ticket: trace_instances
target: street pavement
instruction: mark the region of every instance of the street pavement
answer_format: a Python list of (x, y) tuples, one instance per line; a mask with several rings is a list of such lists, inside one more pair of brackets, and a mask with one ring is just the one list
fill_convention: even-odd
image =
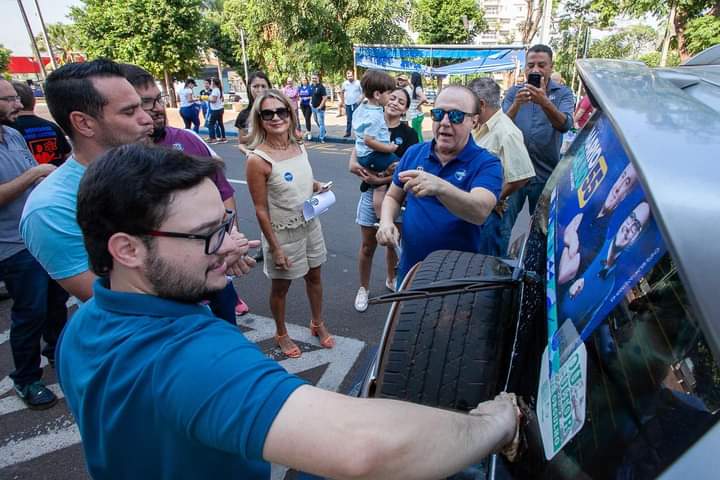
[[(261, 263), (250, 274), (234, 281), (237, 291), (250, 307), (250, 313), (238, 319), (240, 329), (268, 355), (280, 361), (285, 368), (324, 388), (346, 393), (360, 380), (377, 348), (388, 309), (388, 305), (372, 306), (363, 314), (354, 311), (353, 302), (358, 287), (357, 254), (360, 243), (359, 227), (354, 223), (357, 200), (359, 195), (359, 181), (346, 169), (352, 145), (308, 142), (308, 152), (316, 180), (334, 182), (333, 190), (337, 198), (336, 204), (321, 217), (328, 254), (327, 263), (323, 266), (324, 318), (331, 332), (336, 336), (337, 346), (331, 350), (322, 349), (309, 332), (310, 311), (302, 281), (294, 281), (287, 298), (289, 331), (304, 352), (300, 359), (284, 359), (272, 339), (274, 328), (268, 303), (270, 281), (263, 275)], [(0, 301), (0, 479), (54, 480), (87, 478), (77, 428), (64, 400), (51, 409), (39, 412), (28, 410), (12, 391), (12, 383), (7, 376), (13, 368), (9, 340), (9, 313), (11, 301)], [(229, 143), (214, 145), (214, 149), (226, 162), (226, 175), (236, 191), (235, 196), (241, 231), (251, 239), (261, 238), (245, 179), (245, 160), (233, 138)], [(384, 249), (378, 248), (374, 260), (370, 287), (371, 295), (385, 294)], [(43, 380), (60, 394), (54, 369), (47, 367)], [(286, 474), (284, 468), (273, 468), (273, 479), (300, 478), (292, 472)], [(525, 214), (518, 223), (526, 230), (528, 219)]]

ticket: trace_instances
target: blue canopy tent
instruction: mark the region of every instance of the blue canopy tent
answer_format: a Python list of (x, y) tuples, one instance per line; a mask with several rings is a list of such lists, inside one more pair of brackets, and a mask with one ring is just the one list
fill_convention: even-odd
[[(472, 71), (461, 71), (456, 73), (475, 73), (479, 71), (490, 71), (513, 70), (520, 59), (523, 66), (525, 46), (504, 46), (482, 47), (475, 45), (410, 45), (406, 46), (394, 45), (353, 45), (355, 65), (360, 67), (394, 71), (418, 72), (428, 75), (445, 76), (456, 71), (446, 73), (446, 69), (463, 65), (468, 68), (475, 67)], [(473, 59), (468, 62), (436, 68), (432, 66), (434, 59)], [(415, 62), (419, 60), (429, 60), (430, 65), (422, 65)], [(484, 67), (486, 70), (477, 70)]]
[(513, 70), (517, 67), (523, 68), (525, 63), (525, 50), (509, 50), (501, 53), (473, 59), (468, 61), (432, 69), (432, 74), (438, 76), (471, 74)]

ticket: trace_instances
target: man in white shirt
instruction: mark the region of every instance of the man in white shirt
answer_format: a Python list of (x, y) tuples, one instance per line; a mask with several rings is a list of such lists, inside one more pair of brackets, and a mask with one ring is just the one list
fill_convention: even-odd
[(346, 132), (344, 136), (346, 138), (351, 136), (352, 122), (353, 113), (360, 103), (363, 97), (362, 88), (360, 82), (354, 78), (354, 73), (351, 69), (346, 72), (346, 81), (343, 82), (342, 87), (347, 122), (346, 125)]
[(504, 181), (502, 191), (496, 207), (486, 221), (483, 230), (483, 253), (496, 256), (506, 255), (513, 225), (507, 225), (503, 220), (505, 199), (535, 176), (535, 171), (524, 143), (522, 132), (502, 110), (500, 103), (500, 87), (492, 78), (484, 77), (473, 80), (468, 86), (478, 98), (479, 106), (479, 121), (472, 133), (475, 142), (500, 158), (504, 172)]

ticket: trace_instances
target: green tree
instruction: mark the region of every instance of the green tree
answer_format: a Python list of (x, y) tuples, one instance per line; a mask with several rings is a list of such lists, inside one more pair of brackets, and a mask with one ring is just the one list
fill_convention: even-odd
[(4, 74), (7, 70), (10, 60), (10, 58), (12, 51), (4, 47), (4, 45), (0, 44), (0, 75)]
[(81, 45), (90, 57), (104, 56), (119, 61), (135, 63), (145, 68), (158, 78), (164, 78), (166, 91), (171, 93), (171, 102), (175, 99), (172, 89), (171, 75), (183, 76), (196, 72), (199, 66), (200, 49), (206, 42), (207, 26), (201, 10), (201, 0), (83, 0), (84, 6), (71, 8), (71, 17), (75, 21)]
[(459, 44), (470, 43), (478, 35), (487, 29), (487, 24), (484, 18), (483, 10), (479, 8), (476, 0), (414, 0), (413, 9), (410, 20), (410, 24), (414, 31), (419, 32), (419, 39), (420, 43), (439, 44)]
[[(47, 25), (47, 32), (50, 43), (55, 56), (59, 57), (61, 63), (66, 63), (74, 61), (76, 55), (81, 53), (82, 50), (76, 28), (74, 24), (55, 23)], [(38, 48), (42, 52), (48, 52), (42, 33), (35, 36)]]
[(271, 2), (263, 0), (225, 0), (221, 23), (221, 33), (237, 63), (243, 62), (240, 41), (240, 30), (244, 30), (249, 67), (264, 69), (275, 83), (288, 75), (296, 76), (316, 70), (332, 76), (352, 65), (352, 43), (404, 43), (408, 41), (407, 33), (398, 25), (409, 16), (409, 0), (381, 0), (369, 2), (338, 0), (322, 2), (308, 0), (278, 0)]
[(720, 2), (716, 0), (592, 0), (591, 7), (597, 13), (603, 25), (610, 25), (617, 16), (624, 14), (639, 18), (650, 14), (661, 20), (668, 18), (671, 7), (674, 3), (677, 8), (673, 23), (678, 50), (683, 61), (692, 54), (688, 47), (686, 36), (689, 27), (692, 32), (693, 26), (688, 24), (694, 19), (703, 16), (706, 12), (710, 15), (717, 17), (720, 13)]
[[(653, 51), (640, 55), (637, 59), (641, 61), (650, 67), (658, 67), (660, 64), (661, 56), (661, 52), (657, 51)], [(676, 66), (680, 64), (680, 58), (678, 52), (675, 50), (671, 50), (668, 55), (666, 66), (671, 67)]]
[(690, 54), (696, 54), (714, 45), (720, 44), (720, 17), (713, 15), (707, 15), (690, 20), (688, 23), (686, 31), (687, 49)]
[(578, 58), (582, 58), (587, 52), (588, 46), (589, 31), (597, 22), (595, 16), (589, 9), (584, 0), (568, 0), (563, 5), (563, 15), (558, 17), (558, 28), (559, 34), (550, 41), (554, 51), (554, 71), (560, 73), (567, 82), (574, 87), (575, 73), (575, 62)]
[(653, 28), (646, 25), (636, 25), (624, 29), (592, 43), (589, 49), (589, 57), (596, 58), (621, 59), (637, 59), (642, 54), (654, 51), (657, 38), (657, 34)]

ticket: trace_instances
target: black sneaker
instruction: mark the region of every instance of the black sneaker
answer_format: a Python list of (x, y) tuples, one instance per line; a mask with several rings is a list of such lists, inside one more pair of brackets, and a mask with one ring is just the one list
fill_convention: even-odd
[(343, 136), (343, 138), (348, 138), (352, 135), (349, 133), (345, 133)]
[(21, 398), (30, 409), (37, 410), (44, 410), (52, 407), (59, 401), (56, 395), (46, 387), (42, 381), (39, 380), (35, 382), (24, 386), (15, 385), (16, 394)]

